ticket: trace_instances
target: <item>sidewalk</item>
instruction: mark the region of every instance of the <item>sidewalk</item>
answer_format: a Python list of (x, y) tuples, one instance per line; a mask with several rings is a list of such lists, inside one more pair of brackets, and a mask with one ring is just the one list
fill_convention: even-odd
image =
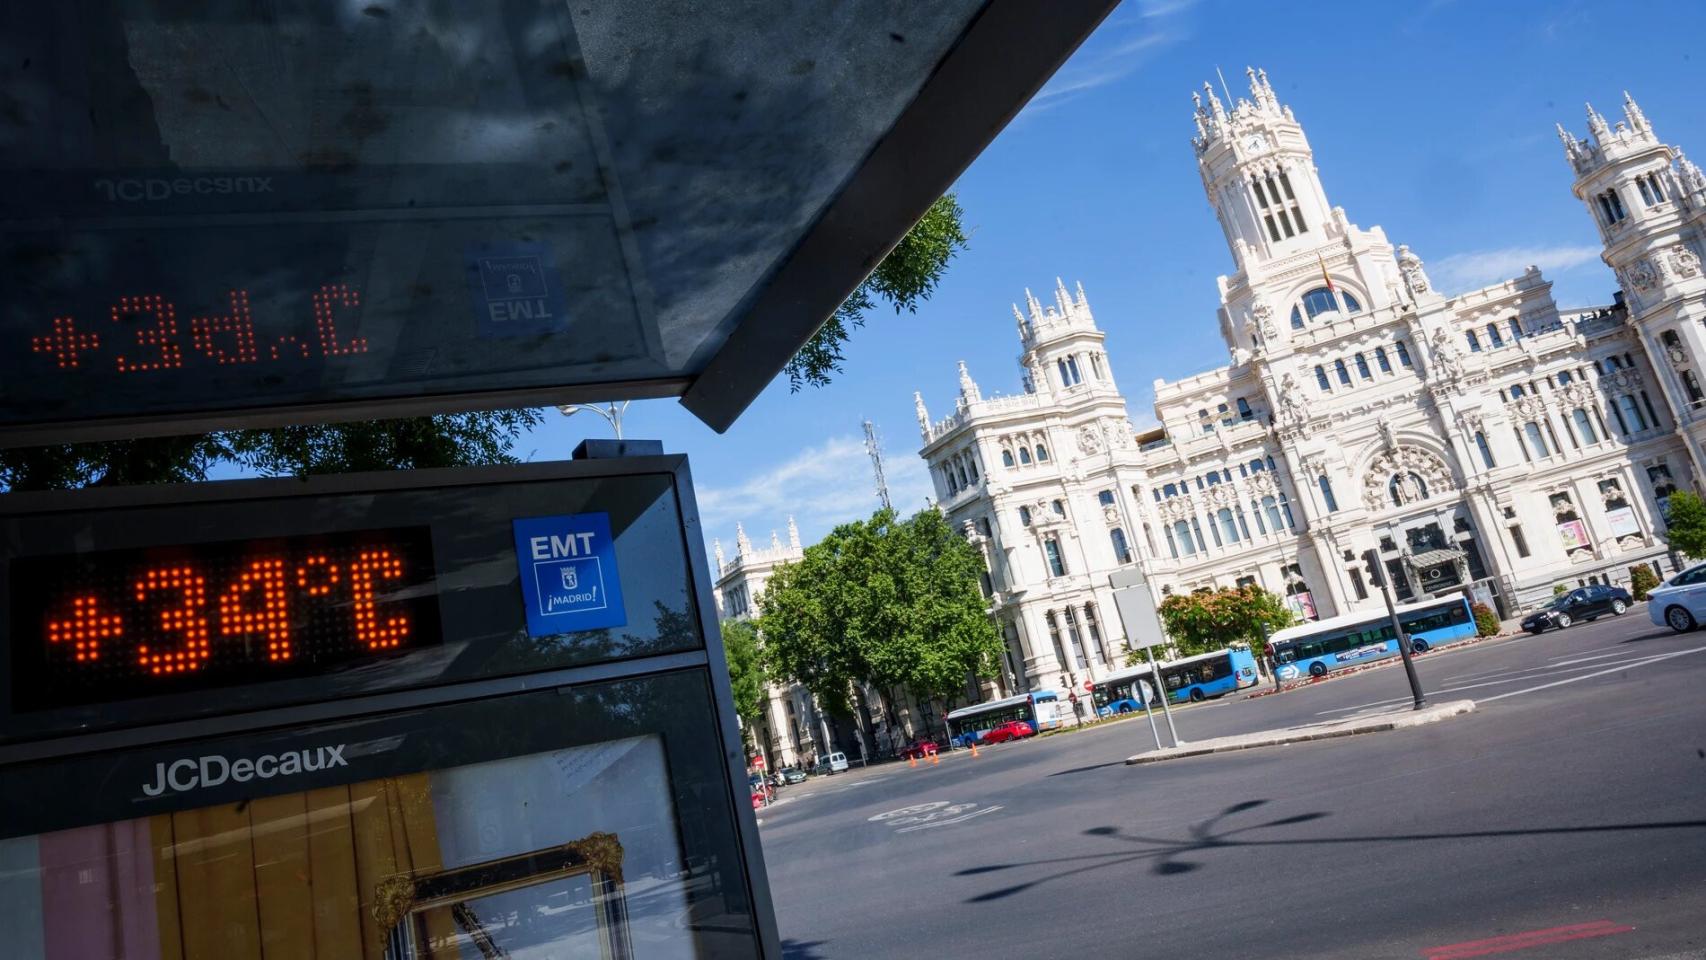
[(1275, 730), (1260, 731), (1200, 741), (1186, 742), (1182, 745), (1135, 754), (1125, 761), (1128, 765), (1149, 763), (1194, 756), (1415, 727), (1475, 711), (1476, 706), (1473, 700), (1458, 700), (1427, 707), (1420, 711), (1404, 710)]

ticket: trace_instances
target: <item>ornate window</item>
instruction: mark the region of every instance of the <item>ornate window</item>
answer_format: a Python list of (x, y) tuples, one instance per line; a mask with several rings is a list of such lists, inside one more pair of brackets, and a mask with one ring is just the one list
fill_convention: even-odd
[(1334, 360), (1334, 367), (1338, 382), (1342, 385), (1347, 386), (1351, 386), (1351, 379), (1346, 365), (1343, 359)]
[(1471, 352), (1481, 352), (1482, 347), (1475, 331), (1469, 330), (1465, 332), (1465, 336), (1468, 347)]
[(1495, 323), (1488, 323), (1485, 328), (1491, 348), (1501, 348), (1504, 344), (1503, 339)]
[(1041, 444), (1037, 444), (1035, 448), (1036, 458), (1039, 463), (1048, 461), (1049, 456), (1045, 446)]
[(1227, 508), (1221, 508), (1217, 513), (1217, 518), (1220, 528), (1221, 536), (1225, 544), (1234, 544), (1240, 541), (1238, 529), (1232, 511)]
[(1115, 558), (1118, 563), (1123, 564), (1131, 562), (1132, 557), (1123, 528), (1115, 527), (1110, 530), (1110, 538)]
[(1050, 575), (1054, 577), (1063, 577), (1066, 572), (1061, 549), (1057, 537), (1046, 537), (1043, 543)]
[(1477, 431), (1474, 435), (1474, 440), (1484, 465), (1488, 469), (1493, 469), (1496, 465), (1491, 450), (1484, 433)]
[(1262, 176), (1252, 175), (1252, 191), (1271, 240), (1277, 243), (1283, 238), (1289, 239), (1308, 230), (1286, 172), (1270, 172)]
[(1329, 478), (1324, 474), (1319, 474), (1317, 478), (1318, 487), (1322, 495), (1326, 510), (1331, 513), (1339, 510)]
[(1551, 455), (1551, 451), (1548, 446), (1541, 429), (1536, 422), (1530, 421), (1523, 425), (1523, 433), (1531, 455), (1535, 459), (1543, 459)]
[(1401, 366), (1408, 368), (1412, 368), (1412, 360), (1405, 344), (1403, 340), (1396, 340), (1394, 346)]
[(1382, 373), (1393, 373), (1392, 368), (1385, 348), (1381, 346), (1377, 346), (1374, 351), (1378, 367)]
[(1360, 352), (1354, 355), (1354, 360), (1359, 376), (1365, 380), (1372, 380), (1373, 376), (1369, 365), (1364, 355)]
[(1001, 450), (1001, 458), (1004, 466), (1010, 468), (1015, 466), (1015, 460), (1012, 451), (1005, 448)]
[(1021, 446), (1018, 451), (1020, 464), (1029, 465), (1032, 461), (1031, 455), (1028, 448)]
[[(1303, 329), (1306, 320), (1313, 320), (1320, 312), (1337, 311), (1341, 309), (1333, 291), (1324, 286), (1311, 289), (1302, 295), (1298, 304), (1291, 311), (1291, 324), (1294, 329)], [(1348, 291), (1340, 291), (1337, 297), (1343, 300), (1342, 308), (1345, 313), (1352, 314), (1361, 312), (1362, 306), (1355, 296)]]
[(1184, 519), (1174, 522), (1169, 538), (1170, 544), (1176, 541), (1178, 549), (1178, 555), (1191, 556), (1196, 552), (1196, 548), (1189, 525)]
[(1319, 388), (1324, 392), (1331, 392), (1331, 386), (1323, 365), (1317, 364), (1314, 369)]
[(1020, 521), (1023, 526), (1030, 526), (1032, 521), (1032, 516), (1028, 506), (1019, 506), (1018, 511)]
[(1584, 443), (1591, 445), (1598, 442), (1598, 437), (1591, 419), (1587, 412), (1584, 408), (1577, 408), (1570, 414), (1576, 431)]

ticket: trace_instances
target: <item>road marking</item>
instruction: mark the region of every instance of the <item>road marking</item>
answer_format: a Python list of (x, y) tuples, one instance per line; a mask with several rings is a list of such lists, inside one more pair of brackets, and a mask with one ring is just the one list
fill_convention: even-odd
[(1618, 645), (1591, 649), (1583, 651), (1574, 651), (1570, 653), (1559, 654), (1549, 658), (1554, 660), (1559, 659), (1587, 654), (1599, 653), (1627, 649), (1622, 643)]
[(1423, 953), (1425, 960), (1459, 960), (1529, 949), (1537, 946), (1605, 936), (1634, 931), (1634, 927), (1605, 920), (1529, 931), (1517, 934), (1428, 948)]
[(986, 806), (960, 816), (949, 819), (932, 821), (905, 827), (896, 830), (897, 834), (910, 832), (942, 826), (960, 823), (982, 815), (1004, 809), (999, 805)]
[(1485, 703), (1534, 692), (1618, 672), (1632, 667), (1666, 660), (1694, 653), (1706, 651), (1706, 645), (1680, 651), (1652, 656), (1639, 660), (1620, 663), (1607, 669), (1519, 690), (1479, 699), (1478, 703)]
[(949, 806), (949, 801), (930, 801), (896, 809), (875, 815), (868, 818), (868, 822), (879, 822), (899, 817), (907, 817)]
[(1563, 660), (1552, 663), (1551, 667), (1562, 667), (1577, 664), (1608, 659), (1620, 656), (1629, 656), (1632, 652), (1625, 649), (1617, 652), (1601, 654), (1593, 656), (1586, 656), (1573, 659)]
[[(1603, 664), (1592, 664), (1585, 666), (1565, 667), (1562, 663), (1517, 672), (1508, 678), (1445, 687), (1426, 691), (1429, 696), (1452, 693), (1517, 682), (1529, 674), (1528, 679), (1551, 672), (1572, 672), (1578, 670), (1591, 670)], [(1628, 660), (1612, 665), (1612, 669), (1598, 673), (1592, 673), (1561, 682), (1571, 682), (1575, 679), (1586, 679), (1629, 666), (1637, 666), (1655, 659), (1661, 659), (1706, 649), (1701, 647), (1666, 654), (1634, 656)], [(1395, 697), (1347, 707), (1338, 708), (1317, 712), (1317, 717), (1409, 702), (1410, 697)], [(1482, 699), (1482, 702), (1516, 694), (1512, 693)], [(1541, 686), (1530, 689), (1545, 689)]]

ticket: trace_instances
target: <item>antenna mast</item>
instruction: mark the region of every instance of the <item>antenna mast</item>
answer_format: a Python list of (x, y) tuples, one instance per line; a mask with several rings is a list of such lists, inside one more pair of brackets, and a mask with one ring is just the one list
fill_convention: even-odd
[(866, 419), (863, 423), (866, 450), (872, 462), (876, 491), (883, 509), (893, 511), (884, 471), (881, 452), (872, 420)]

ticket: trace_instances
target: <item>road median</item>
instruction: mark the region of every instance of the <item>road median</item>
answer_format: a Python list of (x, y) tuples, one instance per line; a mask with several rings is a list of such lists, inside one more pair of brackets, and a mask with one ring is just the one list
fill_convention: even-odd
[(1388, 711), (1372, 715), (1281, 729), (1261, 731), (1181, 744), (1177, 746), (1140, 753), (1126, 759), (1128, 765), (1158, 762), (1180, 758), (1318, 740), (1420, 726), (1475, 711), (1477, 705), (1471, 700), (1456, 700), (1425, 707), (1421, 710)]

